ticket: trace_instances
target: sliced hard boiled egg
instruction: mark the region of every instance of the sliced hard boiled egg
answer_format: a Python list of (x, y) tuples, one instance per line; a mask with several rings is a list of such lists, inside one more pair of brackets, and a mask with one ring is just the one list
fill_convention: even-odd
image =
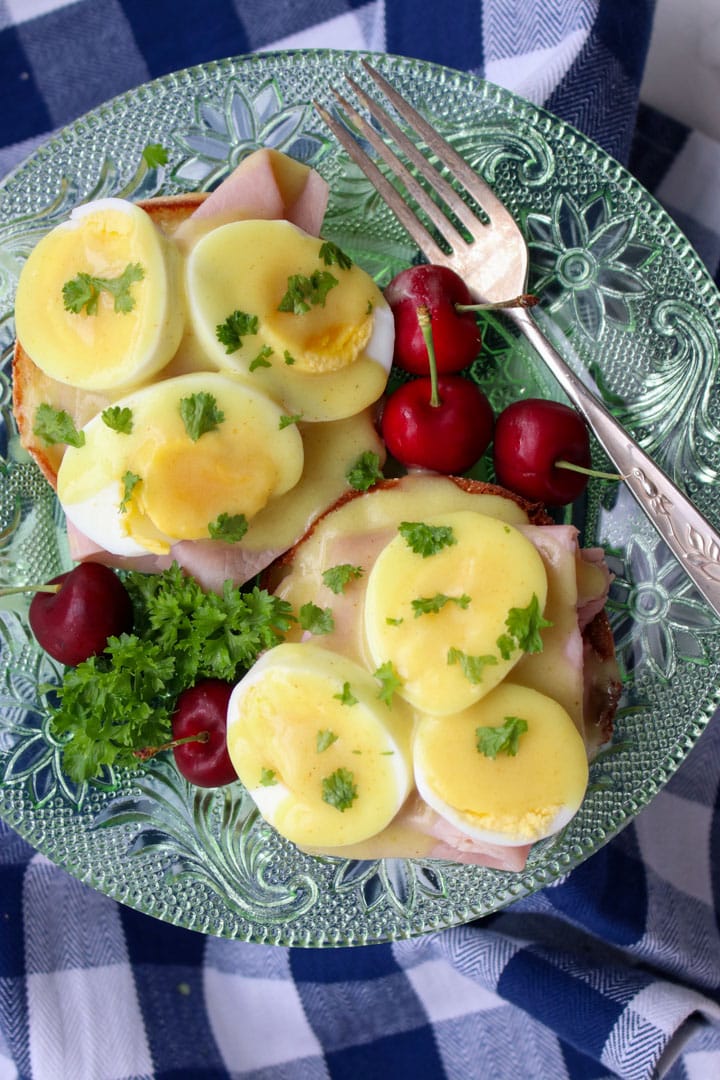
[(167, 364), (178, 347), (183, 328), (183, 309), (178, 300), (178, 255), (143, 209), (122, 199), (107, 198), (75, 208), (68, 220), (55, 228), (34, 247), (20, 276), (15, 307), (17, 338), (36, 365), (49, 377), (87, 391), (119, 391), (151, 377)]
[(473, 839), (503, 845), (529, 844), (551, 835), (567, 824), (579, 808), (587, 787), (588, 767), (584, 743), (568, 713), (556, 701), (533, 689), (505, 682), (461, 714), (444, 717), (423, 717), (418, 724), (414, 738), (413, 753), (416, 785), (422, 797), (437, 813)]
[(291, 490), (301, 477), (304, 458), (302, 439), (295, 424), (285, 424), (282, 410), (262, 392), (238, 379), (214, 373), (196, 373), (158, 382), (116, 401), (111, 408), (96, 416), (82, 430), (86, 441), (82, 447), (68, 447), (58, 471), (58, 497), (69, 520), (91, 540), (115, 554), (165, 553), (177, 540), (236, 539), (250, 520), (273, 498)]
[(188, 257), (186, 283), (190, 317), (199, 345), (216, 365), (247, 375), (291, 412), (300, 414), (307, 421), (339, 419), (353, 414), (376, 401), (384, 390), (392, 360), (394, 337), (393, 314), (372, 278), (355, 264), (348, 265), (339, 249), (283, 220), (230, 222), (213, 230), (194, 245)]
[(303, 847), (343, 846), (365, 840), (382, 830), (396, 815), (411, 789), (410, 738), (412, 720), (403, 703), (395, 699), (391, 708), (378, 697), (379, 685), (370, 673), (352, 661), (311, 643), (284, 643), (266, 652), (234, 689), (228, 708), (227, 735), (228, 750), (236, 771), (266, 820), (287, 838)]
[(547, 596), (547, 574), (537, 549), (516, 527), (498, 519), (470, 511), (458, 511), (418, 521), (401, 523), (399, 532), (380, 553), (368, 577), (365, 607), (365, 631), (370, 654), (378, 667), (390, 661), (402, 684), (397, 692), (422, 712), (441, 715), (459, 712), (478, 700), (503, 680), (524, 653), (523, 639), (511, 636), (513, 628), (533, 630), (544, 609)]

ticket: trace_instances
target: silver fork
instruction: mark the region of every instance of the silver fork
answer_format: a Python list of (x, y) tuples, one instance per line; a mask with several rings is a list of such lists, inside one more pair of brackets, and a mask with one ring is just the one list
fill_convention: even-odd
[[(466, 238), (382, 136), (337, 90), (332, 90), (341, 110), (402, 183), (450, 249), (447, 253), (347, 128), (316, 101), (315, 107), (351, 159), (360, 167), (428, 261), (453, 268), (480, 300), (499, 303), (526, 293), (528, 266), (527, 243), (513, 218), (488, 185), (379, 72), (362, 59), (361, 64), (396, 112), (454, 178), (454, 185), (445, 179), (397, 124), (385, 108), (346, 74), (346, 78), (357, 98), (471, 236)], [(531, 343), (574, 406), (581, 413), (631, 493), (714, 612), (720, 617), (720, 534), (582, 382), (549, 341), (526, 306), (507, 307), (506, 314)], [(455, 185), (462, 187), (481, 210), (478, 216), (457, 192)]]

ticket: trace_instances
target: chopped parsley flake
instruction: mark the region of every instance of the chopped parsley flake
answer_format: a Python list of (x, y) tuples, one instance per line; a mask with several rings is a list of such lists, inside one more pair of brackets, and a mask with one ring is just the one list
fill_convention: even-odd
[(334, 243), (330, 241), (326, 241), (320, 247), (319, 254), (325, 264), (328, 265), (336, 264), (340, 269), (350, 269), (353, 264), (353, 260)]
[(249, 363), (249, 371), (252, 372), (258, 368), (263, 367), (268, 368), (272, 366), (268, 358), (274, 353), (270, 346), (264, 345), (260, 350), (253, 360)]
[(97, 315), (99, 299), (102, 292), (106, 292), (112, 296), (114, 301), (113, 309), (117, 313), (129, 313), (135, 306), (135, 300), (130, 291), (131, 285), (142, 280), (146, 274), (140, 263), (129, 263), (119, 275), (113, 278), (105, 278), (97, 277), (82, 271), (64, 284), (62, 290), (64, 306), (67, 311), (78, 314), (84, 309), (87, 315)]
[(554, 625), (543, 617), (537, 595), (533, 594), (532, 599), (526, 608), (510, 608), (506, 621), (507, 633), (500, 636), (497, 641), (498, 648), (503, 659), (508, 660), (516, 649), (529, 653), (535, 653), (543, 651), (543, 643), (540, 631), (544, 628)]
[(110, 429), (123, 434), (131, 434), (133, 426), (133, 415), (132, 410), (128, 407), (115, 406), (108, 406), (101, 414), (101, 419)]
[(442, 593), (438, 593), (431, 597), (422, 597), (412, 600), (411, 605), (416, 618), (424, 614), (438, 613), (447, 603), (453, 603), (463, 609), (467, 608), (471, 599), (466, 593), (459, 596), (449, 596)]
[(242, 345), (243, 336), (256, 334), (258, 330), (258, 317), (240, 310), (236, 310), (226, 318), (224, 322), (216, 326), (216, 335), (219, 342), (224, 345), (226, 354), (230, 354), (238, 350)]
[(121, 513), (127, 512), (129, 502), (135, 489), (141, 478), (136, 474), (128, 470), (124, 474), (121, 479), (123, 483), (123, 496), (119, 508)]
[(278, 782), (275, 770), (264, 767), (261, 768), (260, 784), (262, 786), (275, 786)]
[(343, 704), (348, 706), (352, 706), (358, 703), (358, 700), (352, 692), (351, 687), (349, 682), (345, 681), (341, 692), (332, 696)]
[(318, 753), (321, 753), (328, 749), (338, 738), (338, 735), (328, 729), (323, 729), (318, 731), (316, 737), (316, 749)]
[(383, 479), (380, 463), (379, 455), (372, 451), (364, 451), (346, 473), (346, 479), (352, 488), (359, 491), (366, 491), (377, 482)]
[(57, 410), (47, 403), (41, 403), (36, 410), (33, 430), (34, 434), (43, 439), (46, 444), (51, 445), (58, 443), (63, 443), (78, 448), (85, 446), (85, 433), (77, 430), (71, 416), (64, 410)]
[(405, 522), (400, 523), (399, 532), (413, 552), (425, 558), (437, 553), (445, 547), (458, 543), (451, 527), (442, 525), (430, 525), (419, 522)]
[(309, 275), (296, 274), (289, 277), (287, 283), (287, 289), (278, 306), (278, 311), (301, 315), (310, 311), (312, 306), (325, 306), (326, 299), (329, 291), (339, 283), (337, 278), (328, 271), (318, 270)]
[(479, 752), (490, 758), (495, 759), (498, 753), (505, 753), (513, 757), (518, 753), (520, 736), (529, 730), (526, 720), (516, 717), (510, 716), (504, 718), (504, 722), (497, 726), (481, 726), (476, 729), (477, 748)]
[(290, 366), (294, 365), (296, 361), (294, 356), (289, 352), (286, 348), (284, 351), (284, 361), (286, 365)]
[(459, 664), (464, 675), (471, 684), (479, 684), (482, 680), (485, 667), (496, 665), (498, 661), (496, 655), (469, 655), (455, 647), (450, 647), (447, 654), (447, 665)]
[(296, 424), (302, 420), (302, 412), (297, 414), (287, 415), (281, 415), (279, 422), (279, 430), (282, 430), (294, 424)]
[(322, 572), (322, 578), (325, 585), (335, 594), (342, 594), (347, 584), (363, 575), (363, 571), (362, 567), (347, 563), (337, 565), (327, 569)]
[(150, 143), (145, 146), (142, 152), (142, 157), (149, 168), (154, 168), (158, 166), (167, 164), (169, 157), (167, 149), (161, 143)]
[(392, 704), (393, 695), (403, 686), (403, 681), (398, 675), (394, 668), (392, 661), (387, 661), (373, 672), (374, 677), (380, 681), (381, 687), (378, 693), (378, 696), (389, 708)]
[(230, 515), (222, 512), (216, 520), (208, 524), (208, 532), (211, 538), (233, 543), (241, 540), (247, 531), (248, 523), (244, 514), (238, 514)]
[(311, 602), (307, 602), (300, 607), (298, 615), (298, 621), (301, 628), (314, 635), (321, 635), (329, 633), (334, 629), (334, 618), (330, 608), (322, 608)]
[(180, 400), (180, 412), (187, 434), (193, 441), (197, 441), (202, 435), (217, 429), (224, 419), (224, 413), (218, 408), (216, 399), (213, 394), (201, 391)]
[(347, 769), (340, 767), (322, 781), (322, 797), (323, 801), (342, 812), (350, 808), (358, 796), (357, 788), (354, 782), (354, 774)]

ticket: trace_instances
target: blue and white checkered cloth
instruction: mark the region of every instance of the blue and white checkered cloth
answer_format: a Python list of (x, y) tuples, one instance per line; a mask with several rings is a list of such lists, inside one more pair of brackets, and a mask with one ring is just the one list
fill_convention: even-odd
[[(5, 825), (0, 824), (0, 1080), (170, 1080), (239, 1077), (260, 1080), (355, 1080), (387, 1075), (395, 1080), (534, 1080), (668, 1077), (677, 1080), (720, 1078), (720, 721), (715, 719), (674, 778), (630, 826), (565, 880), (484, 920), (410, 941), (352, 949), (290, 949), (209, 938), (150, 919), (87, 888), (34, 852)], [(215, 0), (0, 0), (0, 176), (60, 127), (113, 95), (172, 70), (215, 58), (278, 47), (362, 48), (406, 54), (476, 72), (547, 107), (580, 128), (623, 162), (670, 211), (718, 280), (720, 249), (720, 144), (637, 102), (653, 14), (651, 0), (454, 0), (451, 5), (404, 0)]]

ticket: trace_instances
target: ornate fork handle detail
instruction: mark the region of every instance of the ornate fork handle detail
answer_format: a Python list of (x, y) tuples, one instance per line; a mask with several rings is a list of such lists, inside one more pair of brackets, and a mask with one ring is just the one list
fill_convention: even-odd
[(572, 403), (584, 417), (608, 456), (622, 476), (626, 486), (714, 612), (720, 617), (720, 535), (667, 475), (639, 446), (598, 399), (591, 394), (546, 337), (533, 317), (524, 309), (510, 309), (507, 313), (538, 352)]

